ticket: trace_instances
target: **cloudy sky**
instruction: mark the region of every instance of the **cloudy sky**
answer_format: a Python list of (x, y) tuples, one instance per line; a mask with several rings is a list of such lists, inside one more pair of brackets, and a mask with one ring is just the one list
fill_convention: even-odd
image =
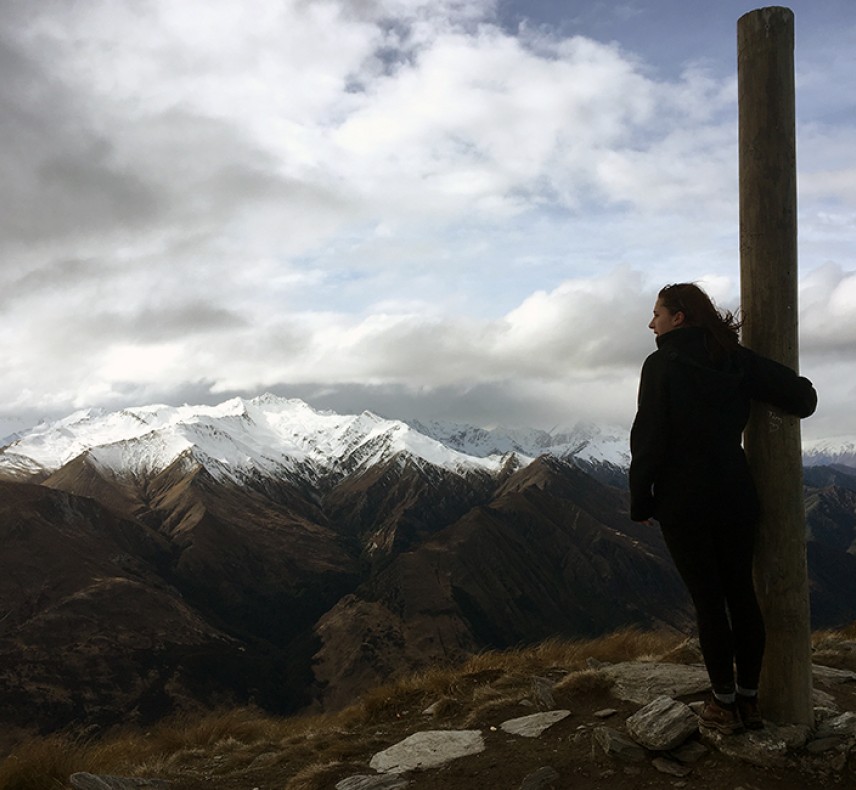
[[(736, 21), (757, 6), (747, 2), (496, 0), (0, 0), (0, 360), (0, 430), (90, 406), (208, 403), (270, 391), (340, 411), (548, 428), (584, 420), (628, 426), (633, 416), (639, 367), (654, 345), (647, 323), (657, 289), (668, 281), (699, 280), (723, 307), (736, 307), (739, 291), (737, 162)], [(796, 21), (802, 371), (818, 384), (822, 408), (802, 429), (807, 439), (856, 433), (856, 3), (851, 0), (792, 0)]]

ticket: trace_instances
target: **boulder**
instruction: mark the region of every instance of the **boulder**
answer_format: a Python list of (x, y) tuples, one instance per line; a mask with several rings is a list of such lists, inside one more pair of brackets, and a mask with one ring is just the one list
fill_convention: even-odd
[(654, 700), (631, 716), (626, 721), (627, 731), (635, 741), (650, 750), (663, 751), (674, 749), (682, 744), (698, 730), (698, 718), (688, 706), (669, 697), (663, 696)]
[(633, 661), (604, 666), (600, 671), (614, 682), (612, 693), (620, 699), (642, 705), (646, 705), (659, 697), (665, 696), (675, 698), (700, 694), (709, 690), (710, 682), (705, 668), (701, 665), (684, 665), (655, 662), (643, 662)]
[(449, 731), (435, 730), (415, 733), (402, 741), (374, 755), (370, 762), (370, 767), (381, 773), (397, 774), (416, 769), (433, 768), (459, 758), (484, 751), (485, 744), (480, 730), (471, 730)]
[(646, 754), (645, 750), (636, 743), (619, 732), (609, 727), (602, 726), (594, 729), (593, 736), (595, 742), (599, 744), (605, 753), (616, 758), (633, 762), (644, 761)]
[(505, 721), (500, 726), (502, 730), (508, 733), (533, 738), (539, 736), (548, 728), (570, 715), (570, 710), (555, 710), (525, 716)]
[(827, 719), (820, 723), (817, 729), (816, 737), (823, 738), (833, 736), (843, 736), (849, 738), (856, 738), (856, 712), (852, 712), (848, 711), (834, 717)]

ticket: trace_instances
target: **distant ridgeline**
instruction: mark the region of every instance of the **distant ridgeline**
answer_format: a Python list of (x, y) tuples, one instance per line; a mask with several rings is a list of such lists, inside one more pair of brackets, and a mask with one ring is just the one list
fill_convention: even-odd
[[(457, 661), (477, 651), (536, 642), (552, 636), (589, 638), (626, 626), (692, 632), (693, 612), (658, 531), (629, 521), (626, 482), (627, 432), (582, 425), (561, 432), (485, 430), (467, 426), (387, 420), (372, 414), (344, 415), (315, 411), (303, 402), (267, 396), (206, 407), (153, 406), (113, 412), (84, 411), (22, 433), (0, 451), (0, 719), (5, 726), (51, 730), (68, 723), (150, 722), (175, 709), (252, 702), (276, 711), (346, 704), (359, 690), (437, 661)], [(807, 450), (805, 475), (813, 622), (817, 628), (856, 621), (856, 467), (852, 445)]]

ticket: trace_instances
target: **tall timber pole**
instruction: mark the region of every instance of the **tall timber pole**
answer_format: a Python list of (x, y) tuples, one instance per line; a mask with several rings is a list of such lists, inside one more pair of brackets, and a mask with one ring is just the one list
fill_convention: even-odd
[[(797, 370), (798, 364), (797, 308), (797, 222), (794, 57), (794, 14), (789, 8), (767, 7), (743, 15), (738, 22), (739, 160), (741, 293), (744, 345)], [(777, 722), (813, 725), (810, 629), (800, 428), (798, 418), (756, 403), (743, 441), (758, 488), (762, 507), (754, 577), (767, 627), (767, 648), (761, 682), (763, 716)]]

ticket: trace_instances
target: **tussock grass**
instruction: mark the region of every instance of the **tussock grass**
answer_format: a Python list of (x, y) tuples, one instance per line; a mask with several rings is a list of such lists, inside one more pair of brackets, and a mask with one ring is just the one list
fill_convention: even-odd
[[(420, 728), (429, 726), (457, 727), (488, 720), (533, 694), (533, 676), (548, 677), (562, 695), (590, 694), (607, 690), (608, 682), (587, 664), (589, 659), (612, 663), (678, 654), (685, 640), (678, 635), (629, 629), (596, 639), (575, 641), (552, 639), (531, 647), (478, 653), (458, 667), (438, 666), (368, 691), (343, 711), (278, 718), (251, 707), (180, 716), (163, 721), (144, 732), (136, 730), (112, 731), (96, 742), (59, 737), (35, 739), (22, 744), (0, 764), (0, 790), (47, 790), (64, 787), (71, 772), (84, 771), (129, 776), (156, 776), (167, 779), (191, 775), (242, 776), (248, 771), (277, 777), (273, 784), (286, 790), (318, 790), (332, 786), (331, 778), (347, 770), (359, 773), (367, 772), (367, 756)], [(433, 705), (430, 717), (423, 712)]]
[(90, 770), (90, 766), (98, 763), (97, 756), (92, 753), (92, 747), (64, 737), (53, 736), (42, 739), (34, 739), (26, 742), (0, 764), (0, 789), (5, 790), (63, 790), (69, 775), (78, 771)]
[(591, 695), (609, 691), (613, 684), (613, 681), (597, 670), (585, 669), (568, 674), (555, 685), (556, 692), (562, 692), (577, 696)]
[(493, 720), (499, 712), (506, 710), (518, 704), (520, 699), (520, 695), (508, 695), (504, 696), (499, 696), (482, 703), (478, 704), (467, 713), (461, 722), (463, 727), (468, 729), (478, 726), (484, 726), (486, 723), (493, 724)]
[(812, 636), (812, 662), (844, 670), (856, 671), (856, 623), (838, 630), (823, 630), (815, 632)]
[(297, 772), (285, 785), (284, 790), (327, 790), (334, 784), (330, 781), (343, 764), (336, 761), (322, 763), (314, 763), (306, 766)]

